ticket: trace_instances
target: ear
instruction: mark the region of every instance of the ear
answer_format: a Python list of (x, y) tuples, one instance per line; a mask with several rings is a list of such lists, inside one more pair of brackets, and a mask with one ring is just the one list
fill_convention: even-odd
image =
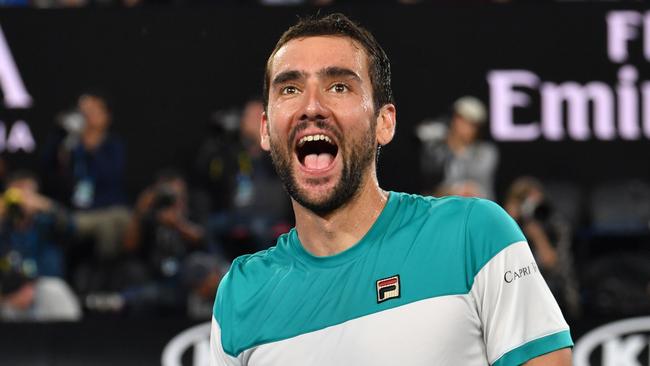
[(260, 131), (260, 144), (263, 150), (268, 151), (270, 151), (269, 130), (267, 113), (268, 112), (264, 111), (261, 116)]
[(381, 108), (377, 118), (376, 138), (379, 145), (385, 145), (389, 143), (393, 138), (395, 133), (396, 121), (396, 107), (392, 104), (386, 104)]

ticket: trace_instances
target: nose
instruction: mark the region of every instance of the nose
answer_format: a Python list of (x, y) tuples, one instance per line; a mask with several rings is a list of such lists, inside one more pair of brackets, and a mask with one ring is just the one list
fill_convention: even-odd
[(327, 102), (322, 92), (318, 86), (315, 86), (306, 88), (302, 109), (300, 116), (300, 121), (317, 120), (323, 120), (328, 118), (331, 112), (327, 105)]

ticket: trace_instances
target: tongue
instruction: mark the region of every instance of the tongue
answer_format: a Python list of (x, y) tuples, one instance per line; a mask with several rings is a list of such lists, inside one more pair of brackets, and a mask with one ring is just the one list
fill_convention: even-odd
[(304, 162), (305, 167), (309, 169), (319, 170), (328, 167), (332, 162), (334, 157), (330, 154), (326, 153), (320, 154), (310, 154), (305, 157)]

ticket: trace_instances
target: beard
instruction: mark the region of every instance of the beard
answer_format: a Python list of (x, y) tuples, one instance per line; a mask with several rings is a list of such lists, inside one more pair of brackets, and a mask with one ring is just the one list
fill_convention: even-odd
[[(270, 150), (273, 164), (277, 173), (284, 185), (286, 191), (294, 200), (304, 207), (321, 216), (327, 215), (342, 207), (351, 200), (359, 193), (364, 176), (374, 159), (376, 150), (375, 131), (376, 122), (374, 118), (370, 127), (359, 141), (352, 141), (350, 148), (344, 148), (345, 144), (343, 139), (339, 138), (340, 144), (338, 154), (342, 155), (342, 166), (341, 177), (335, 186), (325, 197), (318, 200), (310, 198), (306, 191), (298, 186), (295, 175), (291, 167), (292, 163), (293, 145), (285, 149), (281, 148), (278, 143), (270, 141)], [(315, 121), (318, 127), (330, 130), (322, 121)], [(306, 128), (306, 124), (302, 127), (298, 126), (290, 135), (294, 136), (300, 129)], [(318, 184), (320, 179), (310, 179), (308, 183)], [(290, 144), (294, 139), (290, 137)], [(341, 137), (341, 133), (336, 136)]]

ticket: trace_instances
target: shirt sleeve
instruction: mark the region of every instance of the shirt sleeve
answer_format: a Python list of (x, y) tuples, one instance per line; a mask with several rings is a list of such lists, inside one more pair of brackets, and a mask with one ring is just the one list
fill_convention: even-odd
[(221, 332), (220, 327), (218, 323), (213, 316), (212, 321), (210, 337), (210, 366), (241, 366), (244, 364), (238, 359), (226, 354), (222, 346), (221, 337)]
[(476, 202), (467, 217), (467, 240), (475, 251), (491, 254), (485, 256), (485, 262), (478, 265), (470, 293), (476, 304), (483, 331), (483, 336), (490, 365), (499, 366), (519, 365), (541, 355), (573, 345), (567, 324), (558, 305), (539, 271), (529, 247), (517, 225), (497, 204), (482, 200)]

